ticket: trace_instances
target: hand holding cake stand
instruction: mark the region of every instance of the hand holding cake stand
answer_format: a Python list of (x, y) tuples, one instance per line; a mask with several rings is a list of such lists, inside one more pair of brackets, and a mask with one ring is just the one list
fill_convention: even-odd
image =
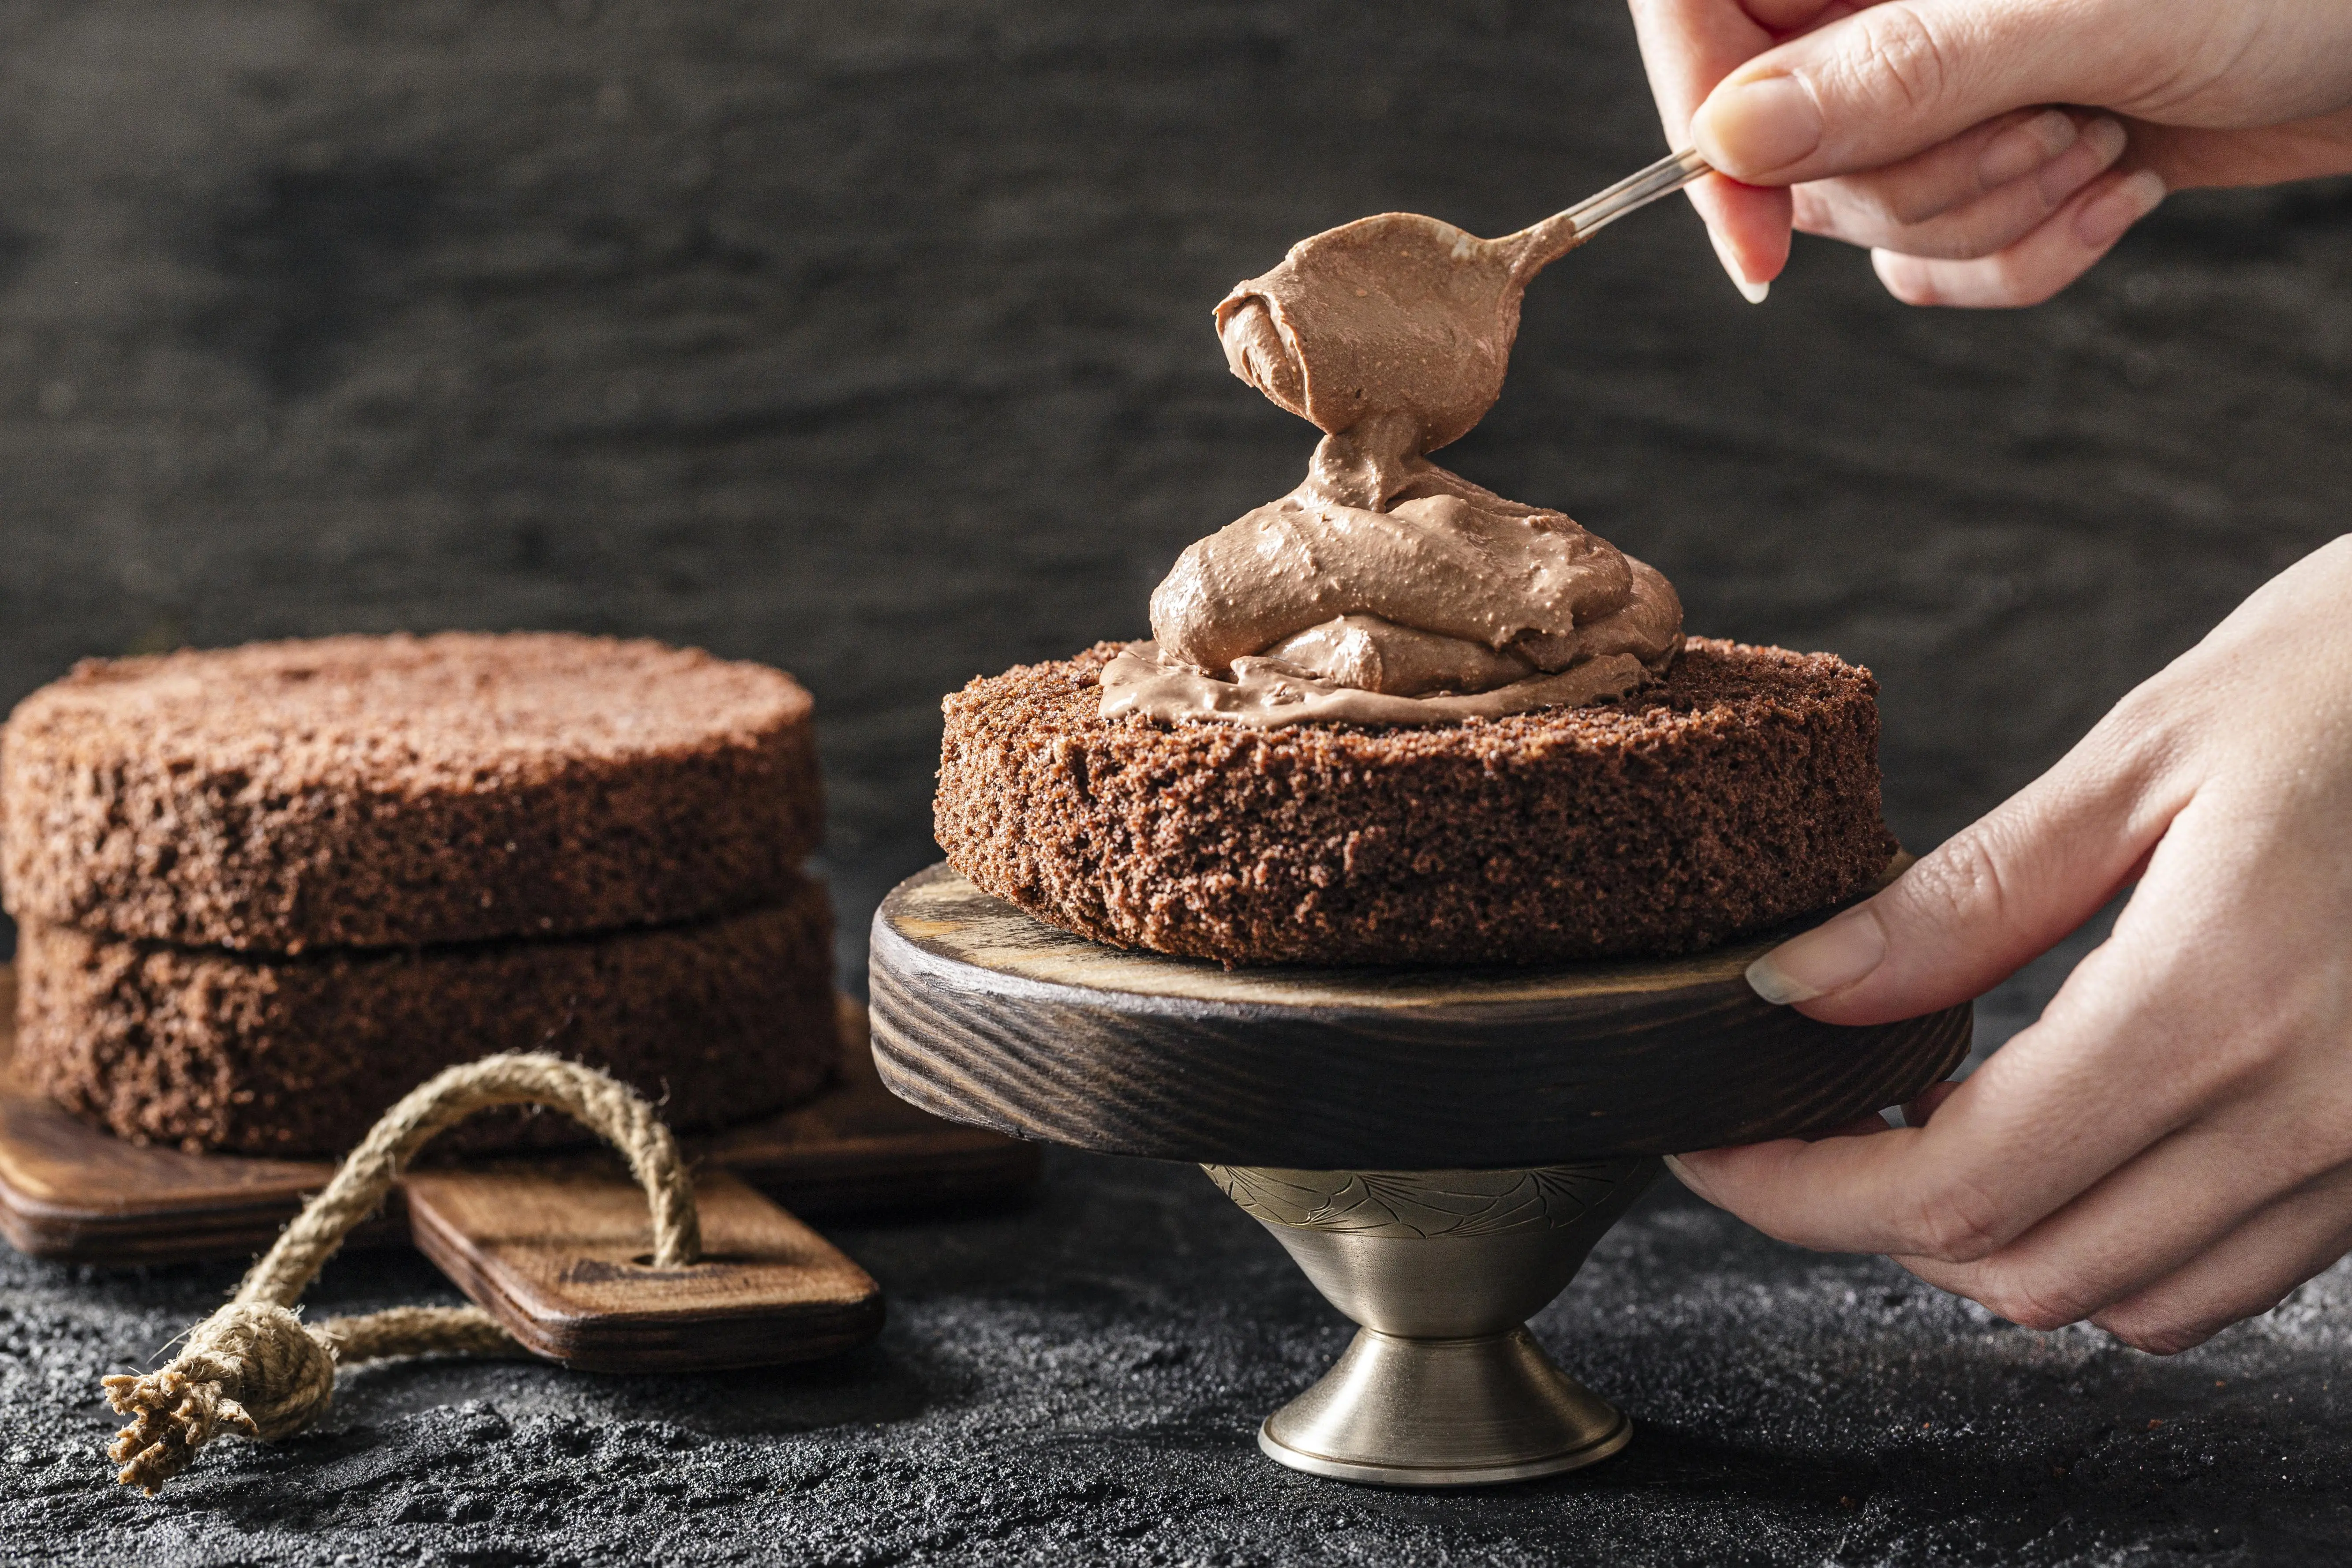
[(1760, 1002), (1741, 974), (1769, 937), (1683, 958), (1515, 970), (1241, 969), (1098, 945), (1037, 921), (940, 865), (898, 887), (877, 913), (872, 942), (873, 1047), (883, 1079), (900, 1097), (941, 1117), (1094, 1152), (1191, 1162), (1276, 1237), (1317, 1288), (1361, 1331), (1328, 1374), (1262, 1425), (1263, 1451), (1293, 1468), (1353, 1481), (1412, 1488), (1486, 1485), (1570, 1470), (1616, 1453), (1632, 1436), (1626, 1417), (1553, 1365), (1525, 1328), (1658, 1173), (1662, 1152), (1825, 1131), (1920, 1092), (1957, 1067), (1970, 1043), (1969, 1006), (1873, 1028), (1838, 1028)]

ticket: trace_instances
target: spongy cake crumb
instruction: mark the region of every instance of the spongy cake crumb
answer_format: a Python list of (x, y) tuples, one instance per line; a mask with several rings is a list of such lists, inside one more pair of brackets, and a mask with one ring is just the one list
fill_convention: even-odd
[(934, 826), (950, 862), (982, 889), (1087, 939), (1230, 963), (1528, 963), (1696, 952), (1850, 897), (1880, 874), (1896, 847), (1881, 816), (1874, 679), (1832, 657), (1695, 638), (1664, 679), (1619, 700), (1441, 727), (1381, 729), (1315, 723), (1272, 731), (1098, 717), (1097, 673), (1123, 644), (976, 680), (949, 697)]
[(809, 695), (781, 671), (656, 644), (562, 634), (339, 637), (88, 663), (19, 704), (0, 740), (0, 847), (8, 910), (23, 921), (190, 944), (275, 952), (561, 934), (659, 923), (751, 907), (778, 898), (821, 833), (822, 809)]

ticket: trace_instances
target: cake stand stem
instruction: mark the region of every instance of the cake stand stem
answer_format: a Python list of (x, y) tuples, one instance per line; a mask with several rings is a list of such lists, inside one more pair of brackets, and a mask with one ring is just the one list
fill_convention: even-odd
[(1424, 1488), (1496, 1484), (1570, 1470), (1617, 1453), (1632, 1436), (1627, 1418), (1553, 1365), (1523, 1324), (1569, 1284), (1597, 1241), (1660, 1172), (1656, 1159), (1645, 1157), (1505, 1171), (1324, 1172), (1205, 1165), (1212, 1181), (1275, 1235), (1323, 1295), (1360, 1328), (1354, 1341), (1321, 1381), (1265, 1420), (1259, 1446), (1276, 1460), (1309, 1473), (1370, 1484)]

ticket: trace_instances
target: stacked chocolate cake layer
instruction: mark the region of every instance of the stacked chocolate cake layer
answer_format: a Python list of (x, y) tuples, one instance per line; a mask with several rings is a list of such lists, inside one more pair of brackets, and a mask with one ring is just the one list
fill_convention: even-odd
[[(642, 642), (525, 634), (339, 638), (87, 664), (20, 704), (0, 737), (0, 862), (9, 911), (20, 921), (18, 1071), (47, 1094), (123, 1136), (244, 1152), (332, 1153), (351, 1145), (394, 1099), (440, 1068), (499, 1050), (549, 1048), (616, 1072), (658, 1100), (682, 1131), (770, 1113), (819, 1088), (837, 1060), (829, 905), (799, 868), (823, 830), (810, 698), (782, 672)], [(559, 1118), (513, 1118), (457, 1135), (476, 1145), (572, 1138)]]
[(1441, 726), (1389, 729), (1316, 722), (1273, 729), (1100, 715), (1099, 673), (1120, 645), (977, 680), (948, 699), (935, 832), (951, 864), (982, 889), (1084, 938), (1230, 964), (1525, 964), (1696, 952), (1812, 911), (1867, 889), (1897, 849), (1882, 818), (1874, 679), (1836, 658), (1694, 637), (1664, 679), (1616, 700)]

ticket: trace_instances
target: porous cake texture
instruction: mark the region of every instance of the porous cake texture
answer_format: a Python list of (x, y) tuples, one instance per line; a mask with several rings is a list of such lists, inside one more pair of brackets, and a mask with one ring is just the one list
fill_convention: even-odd
[[(835, 1073), (839, 1058), (828, 899), (820, 884), (795, 879), (782, 901), (707, 921), (593, 936), (372, 952), (260, 956), (121, 939), (34, 921), (19, 931), (17, 1072), (43, 1092), (113, 1133), (133, 1140), (252, 1154), (339, 1154), (352, 1147), (385, 1109), (435, 1071), (499, 1051), (549, 1050), (613, 1072), (653, 1099), (670, 1127), (682, 1132), (755, 1118), (809, 1097)], [(579, 1142), (588, 1135), (562, 1116), (503, 1113), (473, 1121), (436, 1141), (436, 1148), (485, 1148)]]
[(1867, 889), (1897, 848), (1882, 818), (1874, 679), (1834, 658), (1695, 637), (1664, 679), (1614, 700), (1443, 726), (1382, 729), (1314, 723), (1276, 729), (1098, 717), (1098, 672), (1121, 644), (977, 680), (948, 698), (935, 831), (950, 863), (981, 888), (1081, 937), (1230, 964), (1526, 964), (1699, 951), (1820, 909)]
[(87, 663), (21, 703), (0, 735), (0, 867), (9, 911), (29, 925), (278, 954), (599, 931), (692, 919), (778, 901), (821, 835), (822, 808), (809, 694), (781, 671), (656, 644), (560, 634), (341, 637)]

